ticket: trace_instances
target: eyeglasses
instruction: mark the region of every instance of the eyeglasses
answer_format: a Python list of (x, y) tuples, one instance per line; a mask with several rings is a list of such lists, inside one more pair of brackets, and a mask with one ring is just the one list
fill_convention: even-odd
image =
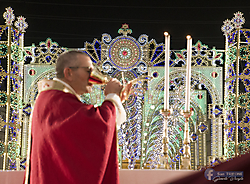
[(71, 68), (86, 68), (91, 69), (91, 67), (68, 67)]
[(93, 67), (69, 67), (67, 68), (72, 68), (73, 70), (73, 68), (77, 69), (80, 68), (84, 68), (89, 69), (87, 72), (91, 73), (93, 69), (91, 68)]

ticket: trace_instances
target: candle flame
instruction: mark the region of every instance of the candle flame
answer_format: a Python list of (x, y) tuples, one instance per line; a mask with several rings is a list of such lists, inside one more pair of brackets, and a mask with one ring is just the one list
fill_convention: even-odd
[(186, 36), (187, 39), (191, 39), (192, 37), (189, 35)]
[(168, 32), (164, 32), (164, 35), (167, 36), (170, 34)]

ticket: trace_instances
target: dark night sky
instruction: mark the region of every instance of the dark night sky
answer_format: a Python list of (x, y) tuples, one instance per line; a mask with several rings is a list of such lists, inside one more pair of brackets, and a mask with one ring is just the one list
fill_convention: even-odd
[[(241, 0), (235, 1), (173, 1), (168, 0), (140, 1), (136, 0), (132, 1), (128, 0), (118, 1), (96, 1), (90, 0), (86, 1), (44, 0), (42, 1), (38, 0), (34, 1), (28, 0), (0, 0), (0, 11), (1, 15), (5, 12), (5, 8), (11, 6), (16, 17), (21, 15), (25, 17), (29, 25), (25, 35), (25, 46), (29, 46), (34, 42), (36, 46), (41, 41), (45, 41), (49, 36), (54, 41), (58, 42), (60, 46), (72, 48), (82, 48), (85, 41), (92, 42), (94, 38), (101, 39), (102, 33), (108, 33), (114, 38), (120, 34), (116, 33), (123, 23), (127, 23), (134, 33), (130, 35), (138, 39), (141, 34), (148, 34), (149, 40), (154, 39), (159, 43), (164, 42), (164, 31), (168, 31), (171, 36), (171, 49), (176, 50), (182, 49), (186, 47), (186, 35), (189, 34), (193, 37), (193, 44), (199, 40), (211, 48), (214, 46), (218, 49), (224, 49), (224, 37), (221, 31), (221, 27), (225, 19), (232, 19), (237, 11), (241, 11), (244, 15), (246, 21), (243, 27), (250, 28), (250, 2)], [(1, 17), (0, 24), (4, 24), (5, 20)]]

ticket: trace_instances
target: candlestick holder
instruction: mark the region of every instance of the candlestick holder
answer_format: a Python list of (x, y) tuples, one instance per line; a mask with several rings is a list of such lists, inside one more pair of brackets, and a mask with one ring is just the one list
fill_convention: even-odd
[(169, 141), (168, 136), (168, 118), (172, 113), (172, 109), (162, 109), (160, 112), (164, 117), (163, 134), (162, 143), (163, 141), (163, 149), (162, 147), (163, 157), (160, 158), (161, 162), (163, 162), (164, 168), (165, 169), (170, 169), (170, 166), (168, 162), (168, 145)]
[(191, 111), (183, 111), (182, 114), (183, 115), (185, 119), (185, 123), (184, 138), (183, 145), (184, 143), (183, 150), (183, 155), (182, 160), (181, 169), (188, 170), (186, 169), (191, 169), (191, 162), (190, 145), (190, 141), (188, 125), (189, 125), (189, 118), (193, 115), (193, 111), (189, 110)]

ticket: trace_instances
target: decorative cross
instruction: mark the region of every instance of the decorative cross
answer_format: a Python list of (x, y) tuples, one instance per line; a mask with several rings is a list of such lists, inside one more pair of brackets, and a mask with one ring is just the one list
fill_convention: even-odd
[(15, 17), (15, 15), (13, 13), (14, 9), (13, 11), (11, 7), (7, 7), (9, 8), (6, 8), (6, 12), (3, 14), (3, 18), (7, 21), (6, 22), (5, 21), (6, 25), (11, 26), (13, 21), (14, 21)]
[(127, 34), (131, 34), (132, 33), (132, 29), (129, 29), (129, 25), (125, 23), (126, 24), (122, 24), (122, 26), (118, 31), (119, 34), (123, 34), (123, 36), (127, 36)]
[(19, 20), (16, 21), (14, 25), (15, 25), (20, 32), (24, 33), (26, 31), (24, 30), (28, 28), (28, 23), (24, 20), (27, 19), (21, 16), (20, 16), (16, 18)]

